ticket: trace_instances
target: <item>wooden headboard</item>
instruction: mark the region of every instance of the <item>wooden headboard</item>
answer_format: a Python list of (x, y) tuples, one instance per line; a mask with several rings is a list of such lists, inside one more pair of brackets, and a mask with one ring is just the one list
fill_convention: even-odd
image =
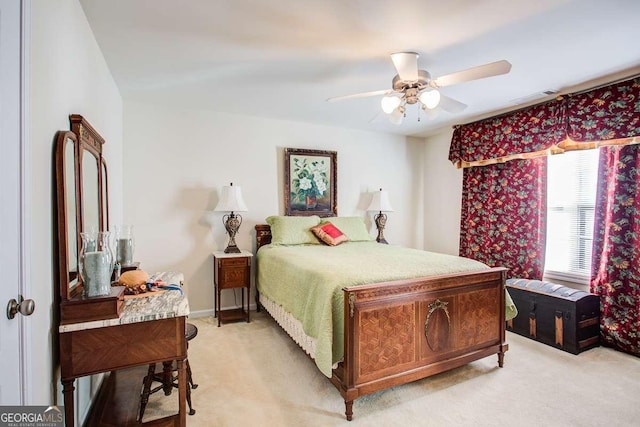
[(258, 224), (255, 226), (256, 234), (256, 251), (262, 246), (271, 243), (272, 236), (270, 226), (267, 224)]

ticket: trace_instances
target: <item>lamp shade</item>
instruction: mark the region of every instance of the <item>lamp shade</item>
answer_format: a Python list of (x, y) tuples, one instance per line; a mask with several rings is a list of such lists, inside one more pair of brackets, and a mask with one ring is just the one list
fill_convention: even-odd
[(233, 182), (228, 186), (223, 186), (222, 191), (221, 197), (217, 205), (214, 210), (216, 211), (239, 212), (244, 212), (249, 211), (243, 199), (241, 190), (241, 186), (233, 186)]
[(394, 211), (390, 204), (387, 191), (381, 189), (378, 191), (373, 193), (372, 201), (366, 211), (390, 212)]

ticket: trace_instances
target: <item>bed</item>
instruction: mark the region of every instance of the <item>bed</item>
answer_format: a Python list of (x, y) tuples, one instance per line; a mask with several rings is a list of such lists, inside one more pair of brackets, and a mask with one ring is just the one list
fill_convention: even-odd
[[(258, 308), (264, 307), (276, 321), (314, 360), (321, 372), (330, 379), (344, 399), (346, 420), (353, 420), (353, 401), (361, 396), (443, 372), (494, 354), (498, 355), (498, 366), (502, 367), (508, 346), (505, 340), (505, 319), (516, 314), (505, 290), (506, 268), (493, 268), (469, 259), (380, 244), (371, 240), (361, 218), (328, 218), (350, 237), (349, 241), (336, 246), (323, 245), (307, 231), (314, 218), (268, 217), (268, 224), (256, 225), (257, 270), (256, 283)], [(282, 234), (283, 224), (288, 227), (296, 222), (297, 233)], [(432, 260), (423, 262), (423, 255)], [(434, 264), (434, 268), (421, 264)]]

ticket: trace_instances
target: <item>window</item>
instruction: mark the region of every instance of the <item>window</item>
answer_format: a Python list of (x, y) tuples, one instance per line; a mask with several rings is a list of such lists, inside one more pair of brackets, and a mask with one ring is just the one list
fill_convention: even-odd
[(590, 274), (595, 200), (596, 194), (598, 159), (599, 149), (566, 152), (560, 155), (548, 156), (547, 203), (547, 232), (545, 270), (545, 276), (581, 283), (588, 283)]

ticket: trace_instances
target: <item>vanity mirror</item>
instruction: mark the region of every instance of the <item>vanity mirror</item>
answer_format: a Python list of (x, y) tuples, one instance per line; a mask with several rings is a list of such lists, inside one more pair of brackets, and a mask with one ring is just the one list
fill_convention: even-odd
[(78, 254), (81, 248), (80, 233), (106, 231), (108, 227), (108, 205), (107, 166), (102, 154), (102, 147), (105, 141), (81, 115), (70, 115), (70, 131), (59, 131), (56, 135), (54, 161), (56, 184), (58, 239), (58, 275), (60, 302), (60, 318), (61, 324), (118, 317), (123, 300), (123, 287), (112, 287), (110, 295), (97, 297), (86, 297), (83, 292), (82, 276), (79, 272)]
[(76, 156), (77, 138), (71, 131), (59, 131), (56, 136), (55, 159), (55, 166), (57, 190), (58, 238), (58, 259), (59, 279), (61, 290), (65, 289), (68, 297), (79, 290), (78, 269), (78, 240), (79, 232), (77, 210), (76, 187)]

